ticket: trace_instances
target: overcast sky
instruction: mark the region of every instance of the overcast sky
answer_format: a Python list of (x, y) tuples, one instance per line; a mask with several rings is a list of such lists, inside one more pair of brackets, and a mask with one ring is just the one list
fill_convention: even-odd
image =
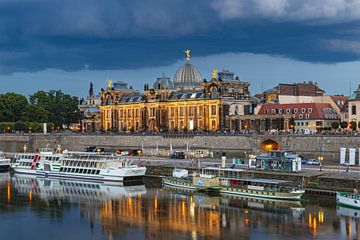
[(173, 77), (177, 68), (185, 62), (184, 50), (188, 48), (192, 50), (191, 62), (198, 67), (204, 78), (210, 78), (212, 68), (229, 69), (242, 79), (251, 83), (251, 90), (253, 94), (274, 86), (279, 82), (288, 83), (311, 80), (317, 82), (330, 94), (342, 94), (349, 95), (351, 85), (353, 90), (359, 83), (360, 75), (360, 1), (356, 0), (178, 0), (137, 0), (121, 1), (109, 0), (103, 1), (91, 0), (0, 0), (0, 77), (1, 85), (0, 92), (14, 91), (27, 95), (39, 89), (59, 89), (78, 96), (86, 96), (90, 81), (94, 82), (95, 92), (106, 85), (106, 79), (123, 80), (141, 91), (144, 83), (152, 84), (157, 76), (164, 74)]

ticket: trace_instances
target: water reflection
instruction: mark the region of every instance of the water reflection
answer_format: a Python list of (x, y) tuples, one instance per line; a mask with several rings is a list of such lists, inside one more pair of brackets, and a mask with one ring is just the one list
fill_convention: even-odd
[[(43, 228), (45, 233), (57, 232), (64, 227), (63, 222), (68, 223), (76, 228), (78, 238), (83, 239), (188, 239), (239, 239), (289, 239), (306, 239), (310, 238), (327, 239), (359, 239), (359, 231), (360, 211), (341, 207), (335, 207), (335, 199), (310, 199), (304, 202), (267, 200), (254, 198), (210, 196), (178, 191), (173, 189), (147, 188), (143, 185), (130, 186), (110, 185), (99, 183), (59, 180), (4, 174), (0, 176), (0, 215), (11, 213), (14, 219), (6, 224), (15, 224), (19, 218), (18, 213), (22, 216), (26, 215), (29, 222), (51, 219), (56, 221), (44, 222)], [(31, 231), (34, 231), (34, 239), (47, 239), (45, 234), (38, 235), (35, 228), (29, 230), (27, 239), (32, 239)], [(20, 240), (20, 233), (14, 231), (6, 237)], [(56, 233), (54, 239), (65, 239), (61, 237), (56, 238)]]

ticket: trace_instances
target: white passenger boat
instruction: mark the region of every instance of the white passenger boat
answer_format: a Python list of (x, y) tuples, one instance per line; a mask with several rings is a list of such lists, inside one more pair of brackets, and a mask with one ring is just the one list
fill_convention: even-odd
[(342, 206), (356, 208), (360, 209), (360, 194), (358, 193), (357, 193), (338, 192), (337, 192), (336, 196), (336, 200), (337, 204)]
[(25, 195), (29, 195), (30, 193), (44, 200), (49, 200), (56, 199), (57, 201), (62, 200), (67, 200), (71, 202), (102, 202), (113, 199), (118, 199), (123, 196), (130, 197), (142, 195), (146, 193), (146, 189), (143, 184), (139, 185), (124, 186), (123, 183), (112, 185), (90, 181), (79, 181), (59, 179), (40, 178), (34, 175), (24, 175), (15, 173), (11, 178), (13, 185), (18, 193)]
[(38, 153), (22, 153), (17, 155), (15, 163), (12, 164), (11, 167), (16, 173), (29, 174), (36, 174), (36, 170), (39, 169), (43, 168), (43, 161), (45, 161), (52, 162), (57, 161), (61, 158), (62, 154), (60, 154), (54, 153), (53, 149), (49, 148), (40, 148)]
[(76, 152), (64, 151), (61, 158), (56, 161), (49, 161), (45, 160), (40, 167), (36, 169), (36, 174), (56, 178), (72, 178), (102, 181), (122, 182), (125, 181), (140, 181), (144, 176), (147, 168), (139, 166), (120, 156), (111, 154), (84, 152)]
[(0, 171), (8, 171), (10, 167), (10, 159), (8, 158), (7, 157), (4, 152), (0, 151)]

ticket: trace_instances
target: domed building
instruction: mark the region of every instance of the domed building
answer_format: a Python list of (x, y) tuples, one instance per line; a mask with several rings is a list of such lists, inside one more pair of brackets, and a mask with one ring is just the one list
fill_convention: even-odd
[[(173, 81), (168, 77), (164, 76), (158, 77), (154, 83), (150, 88), (148, 83), (144, 84), (144, 93), (136, 92), (122, 91), (120, 95), (112, 86), (101, 92), (102, 99), (101, 112), (102, 131), (126, 131), (173, 132), (200, 131), (216, 131), (224, 129), (231, 129), (229, 115), (243, 115), (248, 112), (246, 110), (252, 103), (249, 97), (248, 83), (234, 77), (234, 73), (227, 71), (220, 72), (219, 74), (214, 70), (212, 74), (212, 78), (208, 81), (204, 80), (198, 69), (190, 63), (190, 50), (186, 50), (186, 62), (176, 71)], [(109, 91), (114, 93), (109, 97)]]
[(176, 71), (174, 78), (174, 84), (176, 88), (190, 87), (198, 87), (203, 80), (201, 74), (197, 68), (193, 65), (188, 62), (187, 62)]

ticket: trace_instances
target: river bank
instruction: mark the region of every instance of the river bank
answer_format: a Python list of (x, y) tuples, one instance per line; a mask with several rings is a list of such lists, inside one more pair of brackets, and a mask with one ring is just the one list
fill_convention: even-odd
[[(248, 170), (244, 169), (243, 171), (239, 172), (239, 176), (242, 177), (263, 178), (268, 179), (279, 179), (283, 180), (290, 181), (297, 184), (303, 184), (305, 189), (308, 194), (325, 195), (335, 196), (336, 191), (344, 191), (351, 192), (358, 187), (360, 182), (360, 178), (359, 173), (342, 172), (336, 173), (332, 172), (310, 171), (304, 171), (296, 173), (277, 172), (273, 171), (253, 170)], [(147, 170), (146, 174), (147, 178), (159, 178), (162, 176), (171, 176), (174, 167), (166, 166), (146, 166)], [(186, 169), (190, 172), (195, 172), (197, 168), (191, 167), (181, 167)], [(218, 168), (221, 175), (222, 173), (222, 169)]]

